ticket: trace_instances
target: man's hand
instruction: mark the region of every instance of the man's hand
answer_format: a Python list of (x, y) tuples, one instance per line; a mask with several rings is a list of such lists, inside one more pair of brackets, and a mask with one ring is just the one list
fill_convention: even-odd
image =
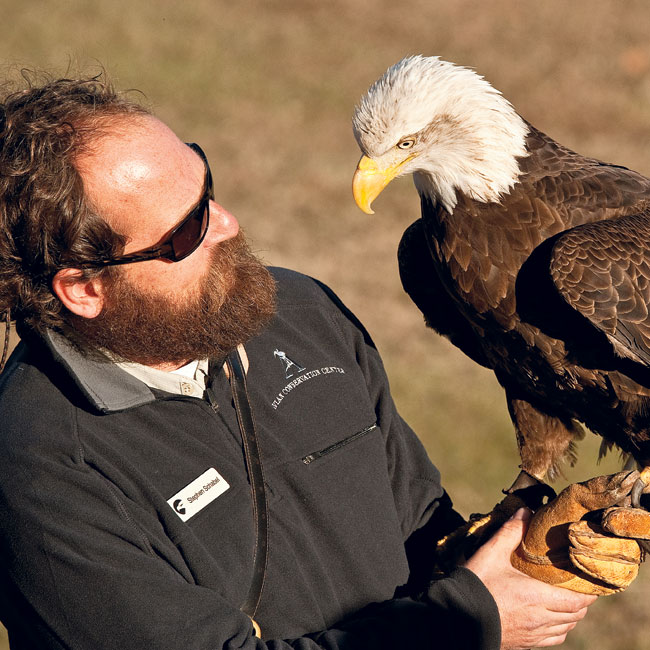
[(529, 511), (521, 509), (486, 543), (464, 565), (476, 574), (491, 593), (499, 609), (502, 631), (502, 650), (519, 650), (534, 647), (545, 647), (562, 644), (568, 632), (586, 615), (587, 607), (596, 600), (596, 596), (581, 594), (543, 583), (520, 572), (511, 565), (510, 557), (523, 538), (530, 515)]

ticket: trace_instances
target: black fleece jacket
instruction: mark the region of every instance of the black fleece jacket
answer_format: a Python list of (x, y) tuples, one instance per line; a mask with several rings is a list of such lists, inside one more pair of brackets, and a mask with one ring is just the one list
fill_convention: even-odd
[(246, 349), (250, 362), (248, 383), (264, 467), (269, 507), (270, 554), (258, 619), (264, 639), (255, 639), (250, 621), (239, 609), (251, 581), (254, 523), (240, 436), (224, 371), (215, 369), (212, 401), (157, 392), (113, 365), (82, 357), (57, 333), (20, 344), (0, 381), (0, 613), (14, 649), (153, 650), (281, 649), (334, 650), (443, 648), (496, 650), (500, 644), (499, 615), (492, 597), (475, 575), (462, 567), (443, 580), (429, 581), (434, 541), (459, 521), (420, 442), (396, 412), (378, 353), (362, 326), (328, 289), (311, 279), (286, 270), (274, 269), (279, 291), (277, 317)]

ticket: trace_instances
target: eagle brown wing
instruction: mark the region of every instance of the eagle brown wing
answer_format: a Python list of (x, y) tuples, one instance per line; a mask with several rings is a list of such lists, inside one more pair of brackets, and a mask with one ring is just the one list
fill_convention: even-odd
[(520, 160), (522, 173), (519, 181), (500, 202), (483, 203), (460, 193), (453, 213), (448, 213), (427, 196), (422, 196), (422, 214), (428, 237), (438, 249), (435, 255), (444, 269), (443, 284), (451, 286), (461, 300), (470, 305), (479, 314), (491, 314), (506, 331), (517, 327), (519, 305), (515, 302), (514, 285), (520, 269), (534, 250), (544, 242), (575, 226), (635, 214), (650, 200), (650, 180), (631, 170), (584, 157), (563, 147), (531, 126), (527, 144), (530, 155)]
[(596, 328), (607, 336), (617, 355), (650, 367), (650, 247), (650, 207), (646, 207), (642, 212), (612, 220), (597, 222), (576, 227), (559, 236), (553, 246), (550, 258), (550, 272), (553, 283), (564, 300)]
[(449, 338), (451, 342), (476, 362), (484, 366), (489, 366), (482, 349), (480, 338), (475, 330), (471, 328), (466, 318), (459, 312), (457, 304), (451, 297), (441, 281), (431, 255), (422, 219), (417, 219), (405, 232), (401, 239), (398, 251), (399, 272), (404, 290), (424, 315), (426, 324), (439, 333)]

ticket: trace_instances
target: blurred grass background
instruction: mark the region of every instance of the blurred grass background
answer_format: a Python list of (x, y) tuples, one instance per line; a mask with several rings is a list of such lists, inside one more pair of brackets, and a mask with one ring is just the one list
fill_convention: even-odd
[[(487, 2), (428, 0), (309, 0), (225, 1), (47, 0), (0, 0), (2, 78), (15, 77), (23, 65), (71, 75), (105, 66), (120, 88), (138, 88), (158, 115), (185, 139), (200, 142), (208, 153), (215, 177), (217, 200), (236, 215), (268, 263), (289, 266), (328, 282), (367, 325), (384, 357), (399, 408), (424, 441), (461, 513), (488, 510), (515, 476), (518, 462), (515, 441), (501, 390), (492, 376), (424, 327), (419, 312), (402, 293), (397, 274), (396, 249), (401, 233), (420, 211), (411, 180), (396, 181), (375, 203), (376, 216), (363, 215), (351, 201), (350, 182), (359, 154), (349, 126), (353, 107), (367, 87), (390, 65), (408, 54), (423, 53), (474, 67), (506, 95), (524, 117), (566, 145), (584, 153), (650, 174), (650, 6), (646, 0), (544, 0), (494, 0)], [(645, 635), (650, 614), (650, 570), (646, 567), (627, 593), (600, 600), (567, 640), (566, 649), (649, 649)], [(580, 480), (619, 468), (615, 455), (596, 466), (598, 440), (590, 435), (581, 445), (579, 465), (567, 473), (567, 480)]]

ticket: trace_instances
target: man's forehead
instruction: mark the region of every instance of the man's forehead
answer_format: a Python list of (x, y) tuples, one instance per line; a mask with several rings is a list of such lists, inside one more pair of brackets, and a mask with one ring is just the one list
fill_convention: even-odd
[(197, 187), (202, 187), (205, 173), (203, 164), (193, 151), (182, 142), (169, 127), (155, 118), (138, 116), (134, 119), (129, 119), (103, 131), (101, 135), (87, 147), (76, 163), (83, 180), (85, 192), (103, 216), (115, 227), (122, 230), (126, 224), (123, 219), (139, 212), (143, 215), (157, 207), (171, 215), (180, 215), (196, 201)]
[(166, 161), (175, 155), (184, 154), (185, 146), (169, 127), (159, 120), (150, 116), (129, 116), (112, 123), (99, 131), (96, 137), (92, 137), (76, 160), (77, 167), (82, 175), (90, 177), (96, 175), (98, 167), (102, 174), (111, 173), (136, 180), (147, 178), (155, 167), (164, 166)]

